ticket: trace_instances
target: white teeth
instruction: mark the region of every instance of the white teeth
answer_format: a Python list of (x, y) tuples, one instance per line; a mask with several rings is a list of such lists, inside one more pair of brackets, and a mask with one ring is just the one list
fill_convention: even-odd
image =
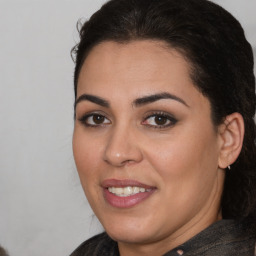
[(140, 192), (140, 188), (138, 187), (133, 187), (133, 192), (135, 193), (139, 193)]
[(115, 188), (115, 193), (118, 194), (123, 194), (124, 190), (123, 192), (123, 188)]
[(109, 186), (108, 191), (118, 196), (123, 197), (130, 196), (138, 193), (142, 193), (151, 191), (151, 189), (147, 189), (140, 187), (133, 187), (130, 186), (122, 188), (120, 187), (110, 187)]
[(132, 194), (133, 192), (133, 188), (131, 187), (125, 187), (123, 190), (123, 194), (128, 195)]

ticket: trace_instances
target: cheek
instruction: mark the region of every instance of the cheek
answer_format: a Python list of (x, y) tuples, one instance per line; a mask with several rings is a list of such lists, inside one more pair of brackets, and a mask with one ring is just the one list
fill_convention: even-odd
[(179, 191), (179, 195), (182, 196), (181, 190), (185, 193), (183, 195), (184, 197), (186, 192), (189, 196), (190, 193), (197, 193), (201, 190), (207, 190), (207, 185), (210, 189), (211, 182), (213, 185), (217, 173), (218, 153), (216, 141), (216, 136), (208, 130), (205, 132), (197, 132), (192, 130), (187, 132), (178, 133), (163, 142), (162, 142), (150, 147), (155, 149), (147, 153), (152, 165), (161, 177), (162, 184), (169, 192), (176, 193)]
[(86, 181), (86, 183), (88, 183), (92, 182), (92, 180), (96, 178), (97, 170), (98, 168), (99, 158), (101, 154), (100, 151), (100, 143), (97, 143), (97, 140), (92, 139), (90, 136), (86, 136), (83, 131), (80, 130), (75, 128), (73, 138), (73, 152), (76, 165), (78, 173), (80, 177), (82, 185), (84, 186)]
[(95, 205), (102, 200), (98, 192), (99, 184), (99, 179), (98, 179), (100, 171), (99, 160), (101, 156), (101, 152), (100, 148), (102, 143), (98, 143), (96, 138), (92, 138), (91, 136), (87, 136), (82, 130), (75, 128), (73, 138), (73, 152), (76, 165), (80, 180), (82, 186), (85, 194), (92, 208), (95, 210)]

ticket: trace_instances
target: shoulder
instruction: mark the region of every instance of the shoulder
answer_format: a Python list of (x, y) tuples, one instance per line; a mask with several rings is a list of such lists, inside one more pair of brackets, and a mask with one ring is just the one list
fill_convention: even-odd
[(113, 240), (104, 232), (89, 239), (82, 243), (70, 256), (119, 256), (117, 243)]

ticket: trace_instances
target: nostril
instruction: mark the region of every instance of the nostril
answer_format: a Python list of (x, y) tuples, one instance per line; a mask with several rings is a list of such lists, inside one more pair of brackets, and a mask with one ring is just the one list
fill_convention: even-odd
[(125, 139), (123, 134), (121, 134), (115, 133), (115, 136), (110, 138), (107, 144), (106, 144), (104, 153), (103, 157), (104, 161), (111, 165), (116, 166), (123, 166), (129, 164), (135, 163), (141, 161), (143, 157), (140, 148), (134, 140), (126, 138)]

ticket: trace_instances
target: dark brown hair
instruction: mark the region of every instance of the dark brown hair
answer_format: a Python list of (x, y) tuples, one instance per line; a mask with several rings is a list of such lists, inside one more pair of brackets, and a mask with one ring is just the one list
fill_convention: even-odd
[(0, 246), (0, 256), (8, 256), (7, 251), (6, 253), (5, 249)]
[(242, 150), (236, 162), (231, 166), (231, 170), (226, 172), (226, 176), (222, 201), (222, 209), (223, 217), (239, 219), (249, 217), (256, 219), (256, 148), (255, 143), (256, 131), (254, 119), (256, 102), (255, 91), (255, 78), (253, 72), (253, 59), (252, 48), (245, 38), (243, 29), (238, 21), (229, 13), (218, 5), (206, 0), (110, 0), (80, 28), (80, 41), (72, 50), (76, 65), (74, 77), (75, 95), (77, 90), (77, 83), (81, 67), (89, 51), (96, 45), (102, 42), (111, 40), (122, 43), (126, 43), (133, 40), (148, 39), (160, 40), (165, 42), (171, 47), (181, 52), (191, 65), (191, 78), (198, 88), (209, 100), (211, 104), (213, 122), (216, 126), (223, 122), (226, 116), (234, 112), (238, 112), (243, 116), (245, 125), (245, 135)]

